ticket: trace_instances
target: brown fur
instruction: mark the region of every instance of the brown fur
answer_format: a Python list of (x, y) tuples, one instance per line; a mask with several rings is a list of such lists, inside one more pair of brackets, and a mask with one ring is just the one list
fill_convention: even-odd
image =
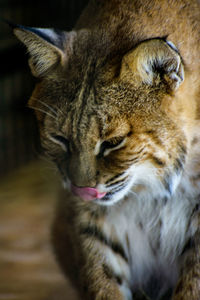
[[(83, 299), (110, 300), (131, 299), (130, 293), (137, 299), (167, 299), (177, 280), (176, 275), (181, 267), (180, 279), (172, 297), (173, 300), (187, 299), (196, 300), (200, 297), (199, 258), (199, 233), (196, 219), (199, 213), (195, 206), (199, 203), (200, 167), (197, 163), (200, 159), (199, 145), (200, 141), (199, 129), (200, 57), (199, 31), (200, 25), (200, 7), (198, 1), (177, 1), (104, 0), (91, 1), (78, 22), (73, 32), (65, 33), (58, 37), (51, 33), (52, 44), (27, 28), (17, 27), (14, 32), (28, 48), (31, 57), (30, 64), (33, 74), (40, 79), (29, 102), (30, 107), (35, 108), (40, 128), (42, 145), (46, 152), (59, 168), (64, 182), (68, 179), (75, 185), (81, 187), (98, 187), (109, 194), (109, 186), (127, 183), (128, 179), (124, 177), (128, 169), (134, 170), (127, 177), (136, 177), (134, 184), (118, 203), (110, 207), (102, 206), (95, 202), (85, 203), (65, 190), (62, 195), (53, 229), (53, 239), (57, 255), (62, 267), (79, 289)], [(133, 254), (142, 240), (142, 251), (149, 251), (144, 258), (149, 256), (148, 264), (156, 258), (155, 273), (151, 276), (154, 269), (144, 271), (141, 263), (141, 270), (137, 271), (131, 268), (143, 254)], [(153, 280), (154, 275), (160, 290), (156, 295), (156, 288), (148, 288), (148, 280)], [(189, 239), (195, 245), (183, 255), (183, 250)], [(105, 196), (104, 201), (115, 201), (115, 196)], [(110, 149), (122, 141), (120, 149)], [(168, 286), (165, 291), (161, 291), (166, 282)], [(173, 269), (172, 275), (167, 274), (169, 268)], [(154, 220), (153, 230), (148, 225)], [(143, 273), (143, 280), (139, 279)]]

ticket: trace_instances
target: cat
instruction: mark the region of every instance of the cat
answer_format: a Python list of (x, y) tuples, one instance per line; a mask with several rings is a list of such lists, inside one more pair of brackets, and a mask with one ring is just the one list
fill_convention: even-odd
[(90, 1), (71, 33), (57, 30), (26, 27), (19, 25), (14, 26), (14, 33), (26, 46), (30, 55), (29, 64), (33, 75), (39, 79), (29, 101), (29, 106), (35, 109), (40, 130), (41, 142), (44, 152), (56, 165), (60, 172), (64, 187), (60, 193), (56, 215), (52, 231), (52, 239), (56, 255), (62, 269), (71, 279), (79, 292), (81, 299), (100, 300), (162, 299), (185, 300), (200, 300), (200, 236), (199, 219), (200, 177), (200, 37), (200, 5), (198, 1), (148, 0), (96, 0)]

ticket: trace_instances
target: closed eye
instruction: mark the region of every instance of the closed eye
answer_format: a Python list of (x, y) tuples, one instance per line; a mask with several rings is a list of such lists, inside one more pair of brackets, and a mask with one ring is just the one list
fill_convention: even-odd
[(50, 140), (51, 140), (55, 143), (61, 146), (64, 151), (67, 151), (69, 147), (69, 143), (68, 139), (67, 139), (61, 135), (51, 135), (49, 136)]
[(125, 144), (125, 140), (127, 140), (123, 137), (115, 137), (117, 138), (113, 138), (105, 141), (101, 143), (100, 148), (98, 154), (99, 157), (106, 156), (112, 151), (119, 149)]

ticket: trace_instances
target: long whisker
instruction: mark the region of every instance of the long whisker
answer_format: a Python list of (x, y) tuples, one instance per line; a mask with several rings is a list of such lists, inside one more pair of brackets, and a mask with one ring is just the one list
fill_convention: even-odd
[(51, 117), (55, 120), (57, 121), (56, 118), (56, 116), (52, 114), (50, 114), (50, 113), (45, 111), (42, 109), (32, 106), (29, 105), (28, 107), (41, 112)]
[(58, 112), (60, 112), (63, 116), (64, 114), (64, 112), (56, 106), (56, 108), (54, 105), (54, 108), (50, 106), (46, 103), (34, 97), (31, 98), (39, 102), (43, 105), (50, 109), (53, 113), (55, 113), (56, 116), (58, 116)]
[(36, 100), (38, 101), (43, 105), (47, 107), (47, 109), (48, 107), (50, 111), (51, 109), (51, 113), (52, 111), (55, 115), (56, 117), (57, 115), (57, 113), (54, 108), (50, 107), (49, 105), (44, 102), (40, 100)]
[(63, 115), (65, 115), (65, 114), (60, 108), (59, 109), (57, 105), (55, 108), (55, 109)]
[(54, 110), (56, 109), (54, 109), (44, 102), (38, 99), (34, 98), (32, 98), (46, 107), (50, 110), (52, 110), (50, 111), (56, 115), (54, 116), (57, 116), (57, 112)]
[(131, 190), (130, 189), (128, 193), (133, 195), (138, 198), (138, 197), (137, 193), (136, 193)]

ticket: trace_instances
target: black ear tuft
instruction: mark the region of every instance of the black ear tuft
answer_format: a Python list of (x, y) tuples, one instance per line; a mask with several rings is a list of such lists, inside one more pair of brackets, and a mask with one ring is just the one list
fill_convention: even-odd
[(11, 27), (11, 29), (13, 29), (17, 27), (18, 25), (6, 19), (2, 18), (1, 19), (2, 21)]
[(44, 40), (59, 48), (63, 50), (63, 43), (65, 35), (61, 30), (51, 28), (51, 29), (40, 28), (30, 27), (20, 25), (17, 27), (27, 31), (31, 32), (42, 38)]
[(25, 26), (20, 24), (16, 24), (8, 20), (4, 20), (13, 30), (16, 29), (20, 29), (22, 30), (31, 32), (42, 38), (44, 40), (61, 49), (63, 49), (63, 42), (65, 35), (66, 34), (62, 31), (58, 29), (50, 28), (40, 28)]
[(75, 34), (75, 32), (66, 32), (50, 28), (41, 28), (29, 27), (9, 22), (7, 22), (13, 29), (14, 33), (18, 38), (27, 48), (30, 55), (29, 64), (32, 71), (33, 75), (37, 77), (46, 76), (49, 71), (55, 70), (56, 66), (63, 65), (66, 61), (69, 55), (72, 50), (72, 46)]

